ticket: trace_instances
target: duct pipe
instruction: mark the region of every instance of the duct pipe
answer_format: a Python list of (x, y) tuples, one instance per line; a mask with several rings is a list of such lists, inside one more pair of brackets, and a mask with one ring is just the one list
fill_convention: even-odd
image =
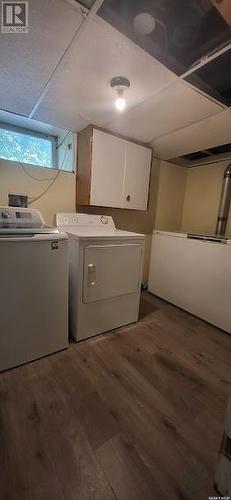
[(227, 223), (229, 212), (231, 200), (231, 163), (230, 163), (225, 170), (224, 175), (222, 189), (218, 215), (216, 229), (216, 235), (220, 236), (224, 236), (225, 235)]

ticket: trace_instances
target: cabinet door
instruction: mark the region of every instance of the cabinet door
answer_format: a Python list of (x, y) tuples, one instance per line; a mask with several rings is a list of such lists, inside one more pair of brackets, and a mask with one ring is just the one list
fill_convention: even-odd
[(126, 141), (113, 136), (95, 129), (93, 131), (92, 160), (91, 185), (90, 204), (93, 205), (123, 208), (123, 194), (124, 170), (126, 146)]
[(126, 153), (125, 168), (124, 191), (124, 208), (143, 210), (147, 209), (149, 186), (151, 158), (151, 150), (142, 146), (127, 141)]

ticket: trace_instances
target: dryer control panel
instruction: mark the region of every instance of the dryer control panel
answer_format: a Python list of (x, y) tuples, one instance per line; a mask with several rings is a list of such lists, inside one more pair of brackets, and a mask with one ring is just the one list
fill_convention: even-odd
[(113, 229), (115, 229), (113, 218), (111, 216), (101, 215), (90, 214), (74, 213), (60, 213), (56, 215), (56, 223), (58, 227), (62, 227), (65, 231), (65, 227), (102, 227)]

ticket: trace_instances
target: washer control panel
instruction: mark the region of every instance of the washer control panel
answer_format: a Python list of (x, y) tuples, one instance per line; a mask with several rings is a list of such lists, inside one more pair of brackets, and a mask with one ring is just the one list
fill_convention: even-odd
[(41, 214), (39, 210), (35, 209), (31, 209), (18, 207), (0, 207), (0, 227), (39, 227), (44, 225), (44, 221)]

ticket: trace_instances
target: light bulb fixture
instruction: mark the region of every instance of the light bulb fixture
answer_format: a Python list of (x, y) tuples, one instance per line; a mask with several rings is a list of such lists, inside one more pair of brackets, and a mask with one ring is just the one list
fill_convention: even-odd
[(111, 86), (116, 92), (117, 98), (116, 96), (115, 104), (116, 108), (120, 111), (123, 111), (126, 105), (126, 101), (124, 97), (124, 91), (130, 87), (130, 83), (128, 79), (124, 77), (118, 76), (120, 77), (114, 77), (111, 81)]
[(118, 89), (117, 92), (117, 97), (115, 103), (116, 108), (120, 111), (124, 110), (125, 106), (126, 106), (126, 102), (124, 96), (124, 90), (122, 89)]

